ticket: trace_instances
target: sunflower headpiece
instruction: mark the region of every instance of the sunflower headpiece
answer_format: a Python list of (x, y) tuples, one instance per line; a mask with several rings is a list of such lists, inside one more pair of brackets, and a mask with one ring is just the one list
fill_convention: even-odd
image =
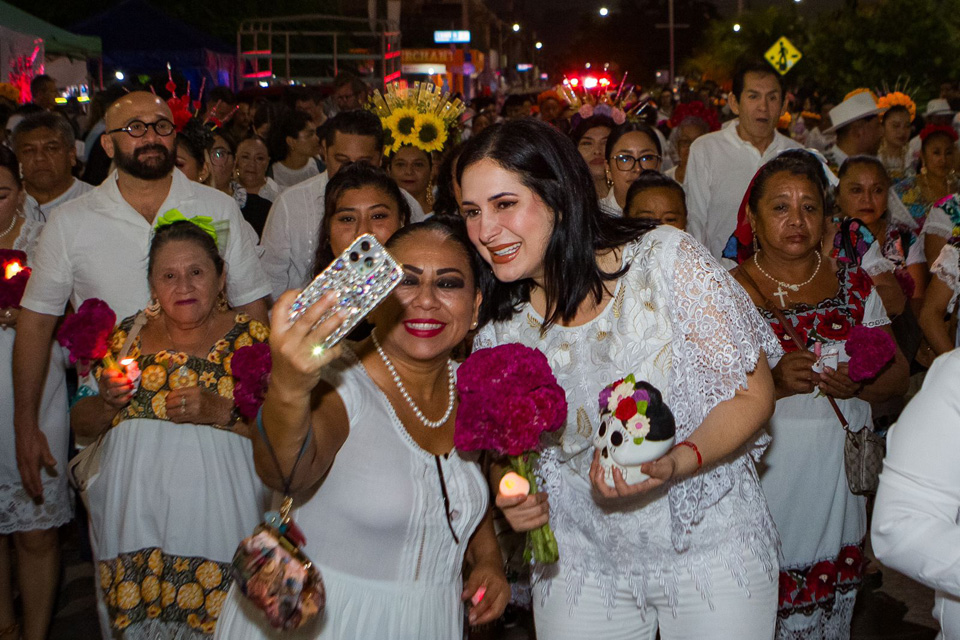
[(365, 107), (380, 118), (385, 134), (384, 155), (389, 156), (404, 145), (410, 145), (429, 153), (442, 150), (450, 136), (458, 129), (460, 116), (465, 112), (465, 106), (459, 98), (450, 99), (452, 94), (443, 91), (433, 83), (415, 82), (411, 88), (395, 82), (388, 85), (384, 94), (376, 90)]

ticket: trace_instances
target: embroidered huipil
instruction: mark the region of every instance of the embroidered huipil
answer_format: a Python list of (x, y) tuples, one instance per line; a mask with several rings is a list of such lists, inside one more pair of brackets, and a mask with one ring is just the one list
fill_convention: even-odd
[[(744, 590), (749, 592), (742, 561), (751, 555), (759, 559), (773, 580), (777, 570), (777, 536), (759, 484), (753, 461), (770, 440), (764, 435), (725, 463), (633, 501), (601, 504), (592, 497), (589, 473), (593, 452), (591, 438), (599, 423), (598, 394), (605, 385), (630, 373), (659, 387), (676, 418), (678, 442), (687, 438), (716, 404), (731, 398), (755, 366), (762, 351), (779, 355), (779, 346), (742, 289), (701, 246), (683, 232), (661, 226), (624, 247), (622, 261), (631, 268), (615, 284), (615, 295), (597, 318), (579, 327), (554, 326), (541, 337), (541, 319), (527, 302), (512, 319), (483, 327), (475, 342), (478, 349), (516, 341), (545, 353), (561, 386), (566, 391), (569, 408), (567, 424), (560, 431), (546, 435), (538, 473), (551, 501), (551, 524), (558, 540), (560, 561), (577, 582), (598, 581), (611, 607), (615, 588), (630, 585), (636, 593), (638, 606), (645, 607), (650, 590), (661, 590), (676, 607), (679, 575), (694, 575), (703, 597), (710, 598), (709, 558), (722, 557)], [(534, 566), (536, 580), (550, 577), (550, 566)], [(573, 606), (578, 600), (577, 588), (565, 595)]]
[[(141, 354), (139, 335), (134, 341), (128, 356), (136, 358), (142, 373), (138, 389), (129, 404), (118, 413), (104, 438), (99, 475), (89, 484), (88, 493), (92, 547), (98, 568), (98, 606), (105, 639), (150, 640), (160, 637), (176, 640), (200, 640), (212, 634), (232, 580), (231, 562), (239, 540), (251, 533), (268, 505), (269, 493), (255, 474), (251, 440), (239, 434), (213, 426), (171, 422), (167, 417), (166, 398), (172, 389), (194, 387), (232, 399), (233, 395), (232, 357), (238, 348), (267, 340), (268, 328), (244, 314), (237, 314), (233, 328), (202, 358), (175, 351)], [(110, 351), (116, 358), (132, 326), (133, 316), (121, 322), (111, 338)], [(96, 381), (87, 379), (85, 395), (95, 394)]]
[[(851, 494), (846, 481), (843, 452), (845, 433), (827, 399), (816, 390), (808, 394), (793, 395), (779, 400), (769, 428), (773, 440), (762, 461), (761, 483), (782, 540), (777, 639), (829, 640), (849, 636), (853, 606), (863, 573), (863, 543), (866, 532), (865, 498)], [(870, 327), (890, 324), (869, 275), (861, 268), (840, 262), (837, 274), (838, 293), (816, 305), (798, 305), (783, 312), (807, 346), (818, 340), (825, 351), (832, 346), (838, 351), (840, 363), (849, 360), (843, 346), (852, 327), (858, 324)], [(870, 404), (857, 398), (835, 400), (854, 432), (872, 423)], [(760, 309), (787, 353), (798, 350), (787, 332), (771, 312)]]

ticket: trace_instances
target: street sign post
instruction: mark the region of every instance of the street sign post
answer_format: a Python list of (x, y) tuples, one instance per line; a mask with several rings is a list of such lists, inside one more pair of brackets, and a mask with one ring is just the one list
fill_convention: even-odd
[(764, 55), (765, 59), (772, 65), (777, 72), (783, 75), (790, 71), (797, 62), (801, 59), (802, 55), (800, 51), (785, 37), (781, 37)]

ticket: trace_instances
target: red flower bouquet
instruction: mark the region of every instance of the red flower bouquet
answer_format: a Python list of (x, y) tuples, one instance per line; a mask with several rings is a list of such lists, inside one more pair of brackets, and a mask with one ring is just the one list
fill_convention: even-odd
[(234, 402), (240, 413), (245, 419), (250, 421), (254, 420), (260, 407), (263, 403), (272, 366), (272, 360), (269, 346), (265, 343), (258, 343), (237, 349), (231, 361), (231, 369), (234, 380)]
[(27, 255), (22, 251), (16, 250), (0, 249), (0, 309), (9, 308), (18, 309), (31, 271), (26, 265)]
[[(564, 390), (558, 385), (546, 358), (540, 351), (515, 343), (475, 351), (458, 369), (457, 387), (461, 399), (456, 418), (454, 444), (461, 451), (488, 450), (509, 458), (512, 468), (530, 483), (530, 493), (536, 493), (537, 487), (533, 468), (538, 455), (541, 433), (559, 430), (567, 419), (567, 404)], [(533, 558), (539, 563), (552, 563), (558, 560), (557, 542), (550, 528), (548, 524), (528, 533), (525, 559)]]
[(79, 375), (86, 375), (93, 363), (101, 359), (107, 367), (118, 367), (109, 356), (109, 339), (116, 323), (116, 315), (104, 301), (96, 298), (90, 298), (83, 302), (77, 312), (66, 317), (57, 335), (57, 339), (63, 347), (68, 350), (71, 363), (77, 363)]
[(874, 378), (894, 359), (896, 352), (896, 344), (891, 336), (879, 327), (868, 327), (857, 325), (851, 329), (845, 344), (845, 350), (850, 357), (848, 373), (851, 380), (858, 382)]

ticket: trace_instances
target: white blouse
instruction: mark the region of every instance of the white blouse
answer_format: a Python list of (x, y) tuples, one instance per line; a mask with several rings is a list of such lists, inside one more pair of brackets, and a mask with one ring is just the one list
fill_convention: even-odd
[(955, 350), (938, 357), (929, 370), (921, 390), (903, 411), (898, 422), (887, 434), (887, 449), (873, 516), (872, 542), (877, 558), (886, 565), (936, 590), (934, 615), (940, 623), (944, 640), (960, 640), (960, 481), (960, 397), (956, 392), (956, 384), (960, 376), (960, 350)]

